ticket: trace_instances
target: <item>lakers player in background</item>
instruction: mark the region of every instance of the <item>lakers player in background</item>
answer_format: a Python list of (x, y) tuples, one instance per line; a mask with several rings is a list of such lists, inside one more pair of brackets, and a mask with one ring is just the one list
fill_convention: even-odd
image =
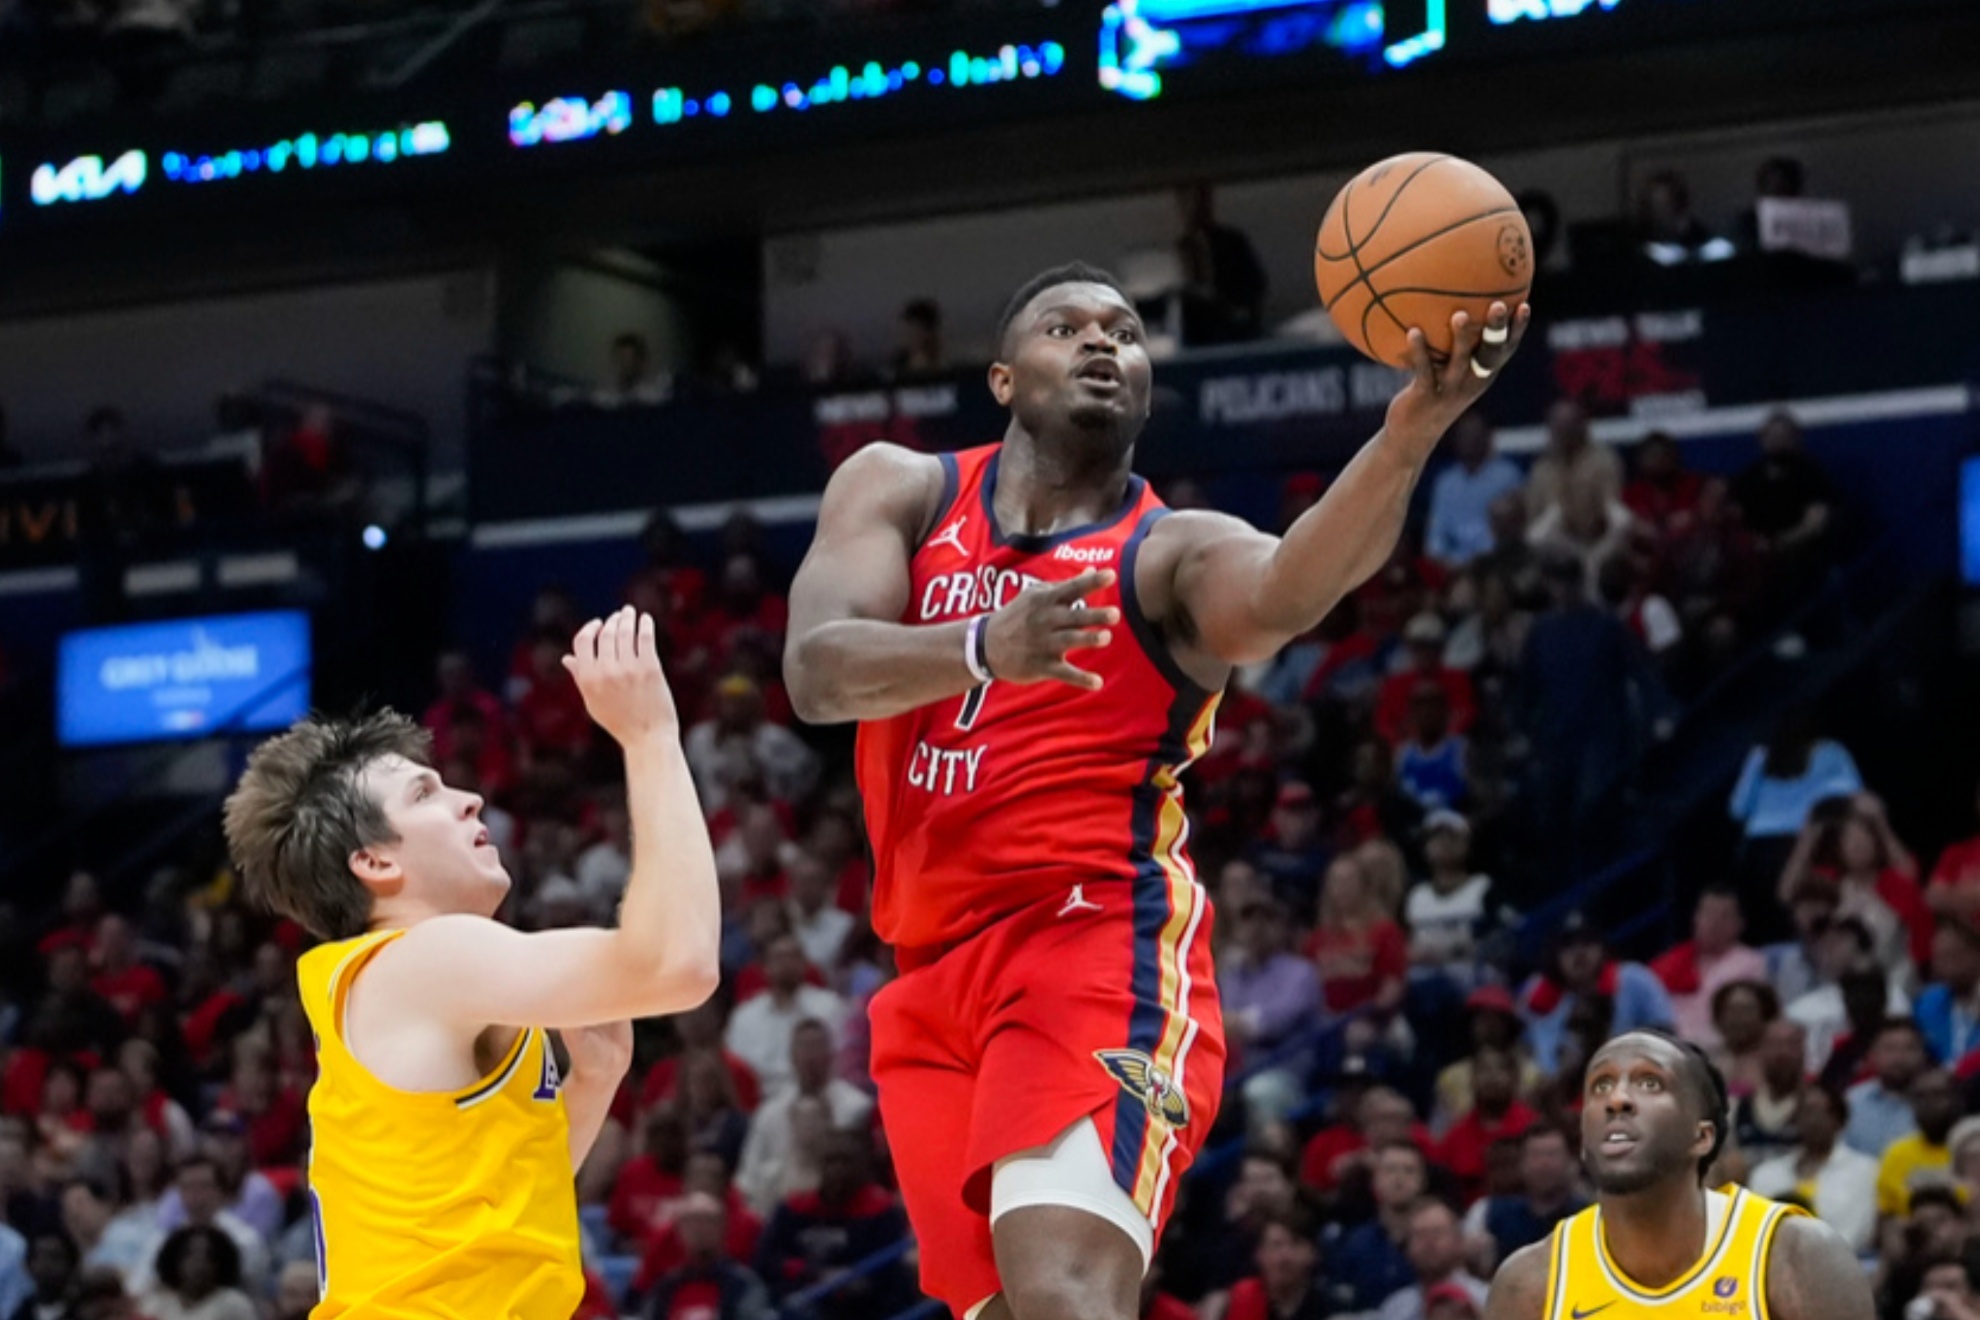
[(1737, 1188), (1707, 1191), (1705, 1175), (1724, 1144), (1730, 1123), (1725, 1082), (1698, 1048), (1657, 1031), (1619, 1035), (1595, 1053), (1586, 1071), (1582, 1117), (1583, 1160), (1597, 1193), (1597, 1204), (1559, 1225), (1550, 1238), (1512, 1254), (1493, 1281), (1484, 1320), (1648, 1320), (1871, 1320), (1876, 1310), (1865, 1273), (1839, 1233), (1802, 1212)]
[[(713, 854), (680, 742), (677, 716), (657, 658), (653, 619), (626, 610), (581, 629), (566, 660), (594, 720), (622, 745), (635, 838), (632, 872), (616, 928), (521, 933), (493, 920), (510, 882), (479, 818), (481, 798), (446, 786), (426, 763), (426, 736), (409, 720), (390, 712), (348, 722), (309, 719), (258, 748), (224, 810), (227, 841), (252, 895), (326, 941), (298, 961), (301, 996), (318, 1042), (319, 1075), (308, 1100), (313, 1134), (309, 1171), (322, 1299), (314, 1319), (565, 1320), (583, 1295), (574, 1181), (631, 1058), (631, 1018), (684, 1011), (704, 1001), (717, 985), (720, 918)], [(563, 1034), (570, 1074), (560, 1077), (548, 1032)]]

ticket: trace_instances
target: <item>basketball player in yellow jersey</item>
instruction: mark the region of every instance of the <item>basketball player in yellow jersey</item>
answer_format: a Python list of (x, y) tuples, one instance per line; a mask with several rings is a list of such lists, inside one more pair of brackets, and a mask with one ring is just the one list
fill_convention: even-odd
[[(310, 1194), (316, 1219), (321, 1298), (313, 1320), (567, 1320), (583, 1294), (573, 1173), (588, 1152), (631, 1057), (630, 1018), (679, 1012), (704, 1002), (717, 984), (720, 917), (713, 854), (682, 749), (676, 714), (657, 659), (653, 620), (627, 611), (585, 626), (566, 660), (593, 718), (622, 745), (635, 838), (633, 865), (617, 928), (521, 933), (493, 921), (510, 881), (479, 817), (481, 798), (445, 786), (426, 763), (426, 735), (392, 712), (350, 722), (307, 720), (257, 749), (224, 812), (229, 845), (252, 894), (326, 940), (298, 962), (302, 999), (318, 1042), (319, 1076), (311, 1092)], [(560, 1031), (570, 1054), (570, 1075), (560, 1077), (547, 1032)]]
[(1485, 1320), (1670, 1320), (1873, 1320), (1874, 1304), (1866, 1276), (1842, 1236), (1804, 1213), (1730, 1186), (1720, 1193), (1705, 1189), (1705, 1174), (1723, 1146), (1730, 1122), (1725, 1082), (1699, 1048), (1656, 1030), (1616, 1036), (1595, 1053), (1586, 1071), (1582, 1117), (1583, 1162), (1597, 1191), (1597, 1204), (1560, 1224), (1549, 1239), (1518, 1251), (1505, 1262), (1492, 1283)]

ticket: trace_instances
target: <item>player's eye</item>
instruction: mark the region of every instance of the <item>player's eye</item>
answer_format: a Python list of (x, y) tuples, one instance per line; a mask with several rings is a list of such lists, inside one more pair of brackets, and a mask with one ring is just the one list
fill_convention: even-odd
[(1140, 333), (1132, 327), (1123, 327), (1115, 332), (1115, 337), (1122, 342), (1131, 343), (1138, 341)]
[(1064, 337), (1074, 333), (1071, 326), (1064, 324), (1058, 324), (1047, 328), (1046, 333), (1050, 335)]

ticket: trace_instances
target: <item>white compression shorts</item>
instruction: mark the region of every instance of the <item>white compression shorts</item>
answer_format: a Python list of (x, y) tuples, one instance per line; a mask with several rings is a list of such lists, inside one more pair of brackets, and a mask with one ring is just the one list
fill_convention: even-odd
[[(993, 1167), (990, 1195), (990, 1220), (993, 1226), (1011, 1211), (1034, 1206), (1061, 1206), (1088, 1212), (1120, 1228), (1133, 1242), (1142, 1257), (1144, 1274), (1153, 1260), (1154, 1236), (1152, 1224), (1115, 1180), (1093, 1119), (1085, 1116), (1046, 1144), (999, 1159)], [(969, 1308), (964, 1320), (975, 1320), (995, 1297), (995, 1293)]]

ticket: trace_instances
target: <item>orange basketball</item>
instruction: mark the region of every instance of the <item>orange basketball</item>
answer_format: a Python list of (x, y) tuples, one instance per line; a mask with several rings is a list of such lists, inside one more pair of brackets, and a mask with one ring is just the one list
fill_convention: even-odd
[(1366, 355), (1393, 366), (1407, 366), (1407, 330), (1420, 327), (1439, 362), (1452, 350), (1451, 316), (1460, 309), (1481, 323), (1495, 300), (1516, 311), (1529, 294), (1533, 273), (1532, 240), (1526, 220), (1511, 194), (1490, 173), (1458, 157), (1412, 152), (1383, 161), (1351, 180), (1333, 201), (1321, 223), (1315, 250), (1315, 276), (1321, 301), (1347, 339)]

